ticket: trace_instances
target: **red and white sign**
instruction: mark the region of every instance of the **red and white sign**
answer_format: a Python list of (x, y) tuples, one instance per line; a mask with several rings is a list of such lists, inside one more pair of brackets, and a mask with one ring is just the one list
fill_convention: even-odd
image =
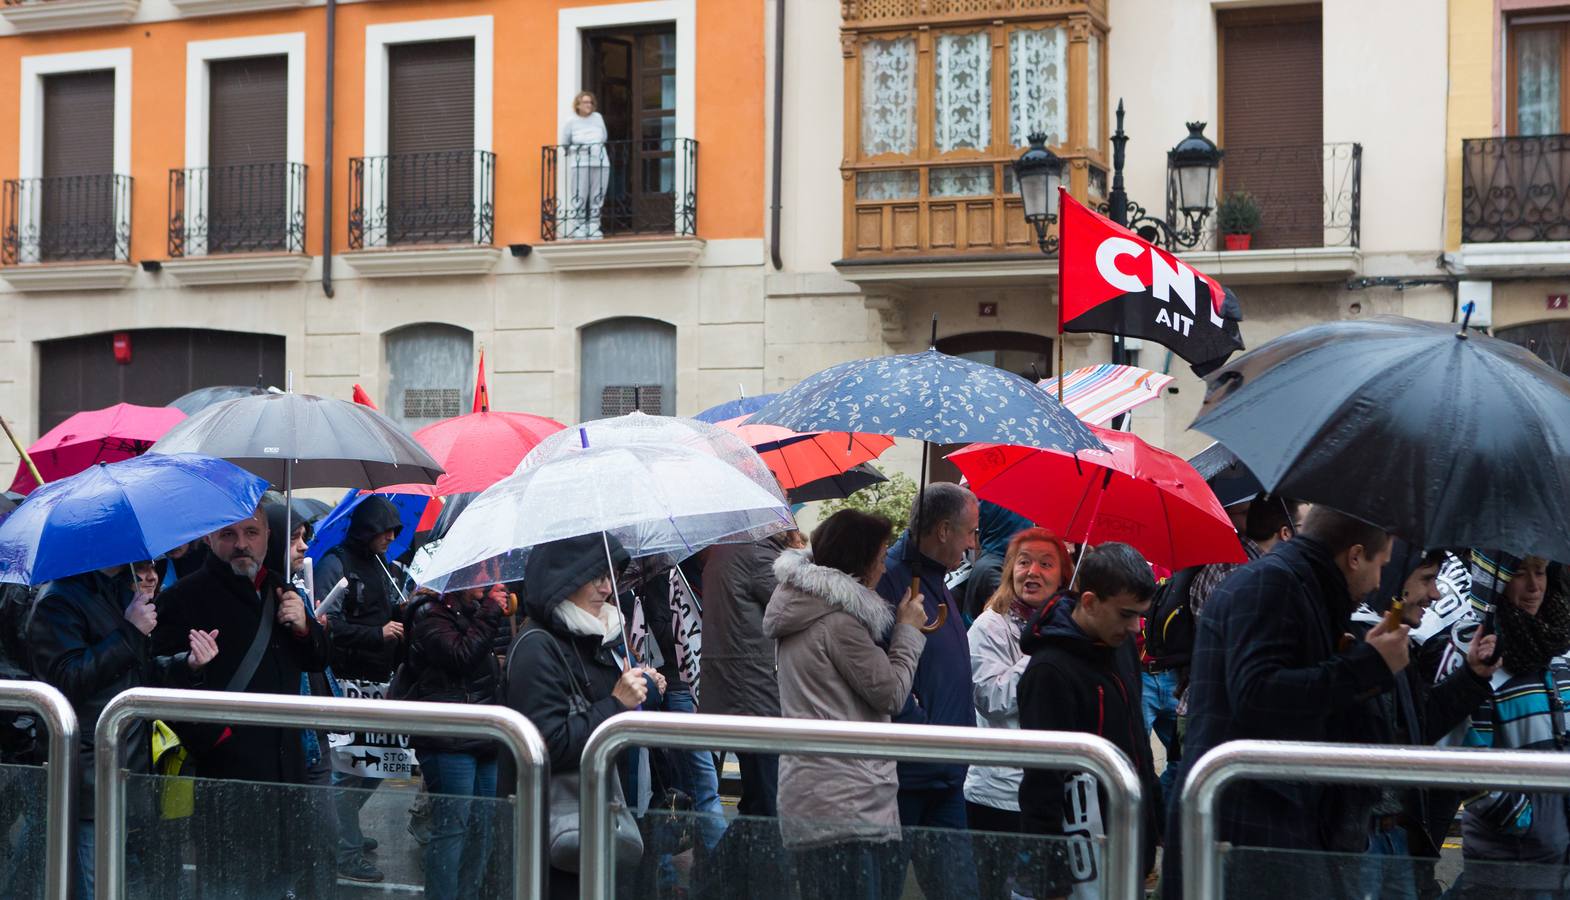
[(1548, 295), (1546, 301), (1546, 308), (1551, 311), (1561, 311), (1570, 309), (1570, 295), (1562, 294), (1556, 294), (1554, 295)]

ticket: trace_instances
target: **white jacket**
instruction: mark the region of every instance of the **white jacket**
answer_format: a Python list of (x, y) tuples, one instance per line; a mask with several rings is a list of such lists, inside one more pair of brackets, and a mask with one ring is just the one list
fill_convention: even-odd
[[(987, 609), (976, 619), (968, 633), (971, 655), (973, 700), (977, 710), (977, 723), (979, 727), (1016, 729), (1020, 728), (1017, 686), (1030, 658), (1021, 652), (1019, 629), (1009, 617)], [(969, 768), (964, 787), (966, 801), (992, 808), (1013, 811), (1019, 811), (1018, 794), (1023, 771), (1016, 768), (973, 766)]]

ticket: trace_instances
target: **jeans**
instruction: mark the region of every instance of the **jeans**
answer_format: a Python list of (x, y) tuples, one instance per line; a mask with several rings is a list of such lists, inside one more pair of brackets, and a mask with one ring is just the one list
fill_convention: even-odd
[(1407, 833), (1403, 827), (1397, 827), (1371, 833), (1366, 863), (1358, 868), (1358, 895), (1373, 900), (1417, 900), (1416, 872), (1411, 857)]
[[(713, 754), (707, 751), (680, 752), (674, 750), (671, 754), (676, 765), (679, 788), (691, 797), (697, 818), (696, 826), (699, 838), (707, 849), (713, 850), (723, 835), (727, 825), (718, 789), (719, 785)], [(665, 694), (663, 708), (668, 713), (696, 713), (696, 704), (690, 690), (672, 689)]]
[(359, 815), (371, 792), (381, 784), (382, 779), (344, 773), (334, 770), (332, 774), (332, 787), (345, 789), (333, 792), (338, 831), (338, 864), (343, 865), (351, 862), (364, 852), (364, 837), (360, 826)]
[(917, 880), (924, 896), (930, 900), (969, 900), (979, 894), (962, 784), (948, 788), (924, 789), (900, 789), (898, 799), (901, 825), (906, 834), (901, 845), (902, 873), (905, 861), (914, 862)]
[(741, 790), (737, 808), (738, 815), (777, 818), (778, 756), (752, 753), (737, 753), (737, 758), (740, 769)]
[[(174, 893), (168, 884), (158, 885), (157, 893), (150, 893), (147, 881), (148, 872), (143, 857), (142, 848), (146, 846), (145, 838), (140, 829), (126, 832), (124, 863), (126, 878), (122, 896), (134, 897), (161, 896)], [(96, 844), (93, 820), (78, 820), (76, 828), (76, 874), (73, 898), (77, 900), (93, 900), (95, 889), (95, 858)], [(174, 874), (178, 878), (179, 869), (175, 867)], [(160, 871), (161, 876), (167, 877), (169, 873)]]
[(904, 885), (903, 873), (900, 866), (903, 859), (898, 842), (884, 842), (850, 841), (794, 852), (801, 897), (813, 900), (890, 900), (901, 896)]
[(1000, 809), (967, 801), (967, 822), (971, 833), (979, 896), (983, 900), (1009, 900), (1018, 880), (1017, 875), (1032, 866), (1031, 850), (1041, 842), (1039, 837), (1025, 835), (1021, 812)]
[(1177, 671), (1170, 670), (1157, 673), (1142, 673), (1144, 719), (1147, 732), (1155, 735), (1166, 750), (1166, 765), (1159, 777), (1164, 807), (1174, 801), (1174, 788), (1181, 761), (1181, 746), (1177, 734)]
[(492, 822), (496, 814), (493, 804), (471, 798), (495, 798), (498, 762), (495, 757), (483, 760), (470, 753), (421, 753), (421, 767), (432, 797), (432, 819), (431, 838), (425, 849), (425, 896), (434, 900), (449, 900), (478, 896), (490, 850)]

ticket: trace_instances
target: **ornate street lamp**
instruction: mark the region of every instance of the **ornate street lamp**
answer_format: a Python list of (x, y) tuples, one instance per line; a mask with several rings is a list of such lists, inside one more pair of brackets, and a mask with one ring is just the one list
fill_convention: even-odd
[(1013, 164), (1017, 187), (1020, 193), (1026, 221), (1034, 227), (1038, 237), (1038, 245), (1042, 252), (1050, 255), (1056, 251), (1057, 239), (1055, 235), (1049, 239), (1047, 235), (1048, 225), (1057, 221), (1056, 209), (1058, 189), (1062, 183), (1063, 160), (1046, 147), (1047, 135), (1037, 132), (1029, 136), (1030, 147)]
[(1189, 135), (1168, 152), (1169, 194), (1174, 206), (1186, 215), (1198, 215), (1202, 220), (1214, 209), (1216, 198), (1216, 176), (1224, 152), (1203, 134), (1206, 122), (1188, 122)]

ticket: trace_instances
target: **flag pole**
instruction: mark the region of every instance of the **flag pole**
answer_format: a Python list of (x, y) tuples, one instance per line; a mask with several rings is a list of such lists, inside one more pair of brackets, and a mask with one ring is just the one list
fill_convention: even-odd
[(42, 486), (45, 482), (31, 457), (23, 447), (4, 418), (0, 416), (0, 424), (20, 458), (32, 476), (37, 486)]
[(1058, 276), (1058, 313), (1057, 322), (1058, 326), (1056, 343), (1057, 357), (1057, 401), (1062, 404), (1064, 397), (1064, 345), (1063, 338), (1065, 274), (1061, 269), (1063, 238), (1063, 228), (1065, 224), (1064, 211), (1064, 188), (1059, 184), (1058, 222), (1059, 226), (1059, 246), (1060, 270)]

